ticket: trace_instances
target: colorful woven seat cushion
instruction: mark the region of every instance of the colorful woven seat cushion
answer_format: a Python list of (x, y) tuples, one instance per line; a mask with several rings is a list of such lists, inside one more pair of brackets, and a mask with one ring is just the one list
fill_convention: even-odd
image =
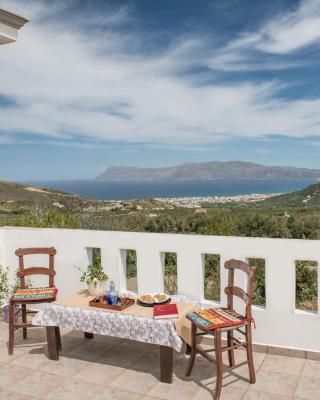
[(209, 309), (199, 310), (186, 315), (190, 321), (201, 329), (206, 330), (213, 330), (219, 328), (234, 326), (243, 324), (246, 320), (246, 318), (232, 310), (221, 308), (211, 308)]
[(43, 287), (41, 288), (20, 288), (14, 293), (13, 298), (17, 300), (37, 300), (54, 299), (56, 296), (58, 290), (57, 288)]

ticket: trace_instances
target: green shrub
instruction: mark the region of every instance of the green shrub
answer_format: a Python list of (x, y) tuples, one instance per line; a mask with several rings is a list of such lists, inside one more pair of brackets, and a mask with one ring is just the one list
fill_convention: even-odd
[(38, 205), (34, 205), (28, 213), (17, 217), (15, 223), (16, 226), (32, 227), (49, 228), (69, 228), (74, 229), (79, 228), (80, 222), (76, 215), (72, 213), (63, 211), (59, 211), (55, 208), (48, 208)]
[(177, 294), (177, 257), (176, 253), (167, 252), (169, 253), (165, 253), (164, 267), (164, 281), (165, 293), (170, 294), (170, 295)]
[(205, 299), (215, 301), (220, 301), (220, 256), (216, 254), (206, 254), (205, 257), (204, 281), (204, 295)]
[(86, 271), (83, 271), (82, 276), (81, 274), (80, 280), (81, 282), (90, 283), (97, 281), (107, 281), (108, 279), (108, 275), (104, 272), (101, 261), (101, 253), (100, 249), (92, 249), (92, 263), (88, 266)]
[(10, 288), (8, 276), (8, 269), (0, 265), (0, 309), (5, 305), (7, 304), (10, 292)]
[(137, 264), (136, 251), (132, 250), (127, 250), (126, 255), (126, 278), (133, 278), (137, 276)]
[(318, 291), (317, 284), (317, 272), (318, 266), (317, 262), (311, 261), (296, 261), (296, 308), (301, 309), (312, 311), (317, 311), (317, 295)]
[(255, 273), (253, 287), (253, 304), (259, 306), (265, 307), (266, 305), (265, 279), (265, 261), (264, 259), (254, 258), (250, 258), (247, 260), (249, 265), (256, 268)]

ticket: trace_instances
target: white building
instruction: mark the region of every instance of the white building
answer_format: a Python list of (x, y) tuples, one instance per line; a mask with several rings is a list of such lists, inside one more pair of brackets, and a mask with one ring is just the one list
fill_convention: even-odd
[(28, 19), (24, 17), (11, 12), (0, 7), (0, 45), (11, 43), (16, 41), (18, 36), (18, 32), (20, 28), (24, 26), (28, 21)]

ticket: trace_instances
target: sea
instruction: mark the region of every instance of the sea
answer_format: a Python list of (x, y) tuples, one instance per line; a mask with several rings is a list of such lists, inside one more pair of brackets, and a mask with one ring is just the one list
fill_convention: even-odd
[(167, 198), (190, 197), (231, 196), (239, 195), (258, 194), (284, 193), (299, 190), (315, 182), (314, 180), (239, 180), (234, 181), (230, 180), (226, 181), (171, 181), (161, 182), (157, 181), (123, 182), (88, 180), (42, 180), (40, 181), (27, 181), (22, 183), (24, 183), (39, 187), (50, 188), (82, 196), (90, 197), (100, 200), (123, 200), (147, 198)]

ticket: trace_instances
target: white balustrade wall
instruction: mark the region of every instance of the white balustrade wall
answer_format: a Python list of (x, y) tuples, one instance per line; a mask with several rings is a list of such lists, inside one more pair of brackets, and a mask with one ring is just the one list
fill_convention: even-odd
[[(76, 291), (83, 287), (79, 282), (80, 273), (77, 267), (85, 268), (89, 264), (90, 248), (101, 248), (102, 263), (105, 271), (120, 289), (125, 289), (126, 284), (125, 269), (125, 249), (136, 250), (138, 286), (140, 293), (163, 291), (164, 284), (163, 253), (168, 252), (177, 253), (178, 293), (193, 296), (200, 300), (204, 298), (204, 254), (219, 254), (221, 258), (220, 272), (221, 286), (221, 305), (226, 305), (226, 298), (223, 290), (227, 283), (227, 273), (223, 265), (225, 261), (231, 258), (245, 260), (249, 258), (265, 258), (266, 278), (266, 308), (254, 307), (256, 326), (254, 333), (254, 342), (259, 344), (314, 351), (320, 351), (320, 314), (295, 310), (295, 260), (317, 261), (320, 266), (320, 241), (287, 239), (273, 239), (192, 235), (121, 232), (4, 227), (0, 229), (0, 264), (10, 267), (10, 277), (12, 281), (19, 261), (13, 252), (20, 247), (49, 247), (53, 246), (57, 249), (56, 262), (56, 285), (59, 289), (59, 295), (63, 296)], [(31, 256), (28, 266), (48, 262), (42, 256)]]

